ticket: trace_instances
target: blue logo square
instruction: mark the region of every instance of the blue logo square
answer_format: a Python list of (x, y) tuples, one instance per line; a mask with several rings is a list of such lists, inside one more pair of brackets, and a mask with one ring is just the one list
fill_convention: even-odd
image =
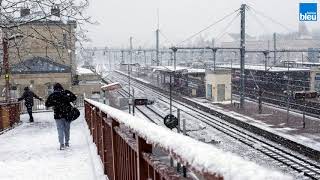
[(299, 9), (300, 11), (299, 16), (299, 20), (302, 21), (317, 21), (317, 3), (300, 3)]

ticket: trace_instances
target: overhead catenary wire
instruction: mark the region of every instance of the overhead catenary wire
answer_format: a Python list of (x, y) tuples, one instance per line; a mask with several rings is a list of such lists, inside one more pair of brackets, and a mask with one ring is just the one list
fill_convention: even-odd
[(276, 24), (287, 30), (289, 32), (293, 31), (291, 30), (295, 31), (294, 30), (286, 25), (285, 25), (278, 21), (267, 15), (262, 12), (261, 12), (250, 6), (249, 5), (249, 9), (253, 11), (251, 12), (253, 12), (263, 17)]
[(240, 12), (237, 13), (237, 14), (225, 27), (219, 34), (216, 39), (218, 42), (225, 34), (229, 33), (227, 31), (238, 17), (240, 16)]
[(261, 26), (263, 31), (266, 32), (266, 29), (268, 32), (269, 28), (266, 26), (265, 25), (259, 18), (256, 14), (255, 15), (253, 11), (247, 11), (249, 12), (248, 15), (257, 22), (257, 25), (258, 23), (260, 27)]
[(161, 36), (168, 42), (172, 45), (176, 44), (174, 43), (172, 43), (174, 42), (170, 40), (162, 31), (161, 29), (160, 31), (159, 31)]
[(178, 43), (177, 45), (180, 45), (190, 40), (196, 36), (209, 29), (219, 23), (223, 21), (229, 17), (233, 15), (239, 11), (240, 9), (240, 8), (230, 13), (218, 20), (204, 28), (196, 33), (193, 34), (184, 40)]

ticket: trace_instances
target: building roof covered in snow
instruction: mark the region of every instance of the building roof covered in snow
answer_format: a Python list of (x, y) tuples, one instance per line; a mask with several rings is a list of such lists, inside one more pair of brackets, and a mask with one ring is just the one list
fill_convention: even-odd
[(77, 67), (77, 74), (81, 75), (86, 74), (92, 74), (93, 76), (94, 72), (89, 69), (80, 67)]

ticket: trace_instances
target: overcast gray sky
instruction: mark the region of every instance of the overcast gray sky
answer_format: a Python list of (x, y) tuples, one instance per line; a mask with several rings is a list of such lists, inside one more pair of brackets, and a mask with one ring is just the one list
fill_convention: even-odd
[[(90, 8), (86, 11), (93, 19), (99, 22), (99, 25), (90, 25), (85, 28), (89, 31), (88, 35), (93, 41), (88, 45), (99, 46), (127, 47), (129, 44), (129, 37), (134, 36), (134, 47), (141, 46), (146, 47), (154, 45), (155, 37), (155, 30), (157, 26), (157, 9), (159, 9), (160, 19), (160, 29), (162, 33), (161, 44), (165, 45), (178, 43), (207, 26), (223, 17), (233, 11), (239, 8), (242, 3), (245, 3), (254, 9), (247, 12), (247, 32), (253, 35), (276, 32), (289, 32), (284, 28), (258, 14), (261, 12), (281, 23), (286, 27), (297, 31), (299, 21), (298, 17), (299, 5), (300, 2), (317, 2), (317, 0), (246, 0), (182, 0), (91, 0)], [(235, 15), (229, 17), (223, 22), (202, 33), (202, 36), (208, 39), (215, 38), (226, 41), (229, 37), (222, 32), (233, 32), (238, 33), (240, 25), (240, 18), (235, 19), (230, 27), (226, 29), (226, 27), (233, 19)], [(316, 22), (308, 22), (306, 23), (310, 30), (316, 28), (320, 29), (320, 19)], [(320, 16), (319, 9), (318, 10), (318, 16)]]

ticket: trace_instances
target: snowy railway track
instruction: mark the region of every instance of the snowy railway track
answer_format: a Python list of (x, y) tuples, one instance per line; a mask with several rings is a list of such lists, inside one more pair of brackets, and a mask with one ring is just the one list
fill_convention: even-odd
[[(320, 179), (320, 165), (317, 163), (310, 160), (305, 160), (304, 158), (294, 154), (288, 150), (282, 147), (275, 143), (271, 142), (263, 138), (259, 138), (254, 134), (246, 130), (240, 129), (236, 126), (223, 120), (218, 117), (215, 117), (193, 107), (180, 102), (173, 99), (173, 107), (178, 108), (178, 105), (181, 111), (192, 117), (196, 119), (201, 119), (201, 121), (211, 127), (216, 129), (221, 132), (251, 147), (269, 157), (279, 162), (284, 165), (289, 167), (300, 173), (305, 174), (303, 175), (312, 179)], [(146, 89), (160, 97), (159, 100), (165, 103), (169, 103), (169, 97), (164, 94), (154, 90), (149, 87), (133, 82), (132, 85), (144, 92)], [(186, 109), (181, 109), (182, 106)]]
[[(141, 106), (139, 107), (135, 107), (135, 109), (136, 109), (149, 120), (154, 123), (157, 124), (158, 124), (157, 121), (160, 121), (161, 123), (161, 120), (156, 120), (155, 122), (155, 119), (149, 114), (150, 113), (153, 114), (154, 112), (150, 110), (151, 111), (148, 114), (147, 110), (148, 112), (148, 108), (146, 107)], [(123, 97), (128, 97), (128, 95), (129, 93), (124, 90), (118, 91), (118, 93)]]

